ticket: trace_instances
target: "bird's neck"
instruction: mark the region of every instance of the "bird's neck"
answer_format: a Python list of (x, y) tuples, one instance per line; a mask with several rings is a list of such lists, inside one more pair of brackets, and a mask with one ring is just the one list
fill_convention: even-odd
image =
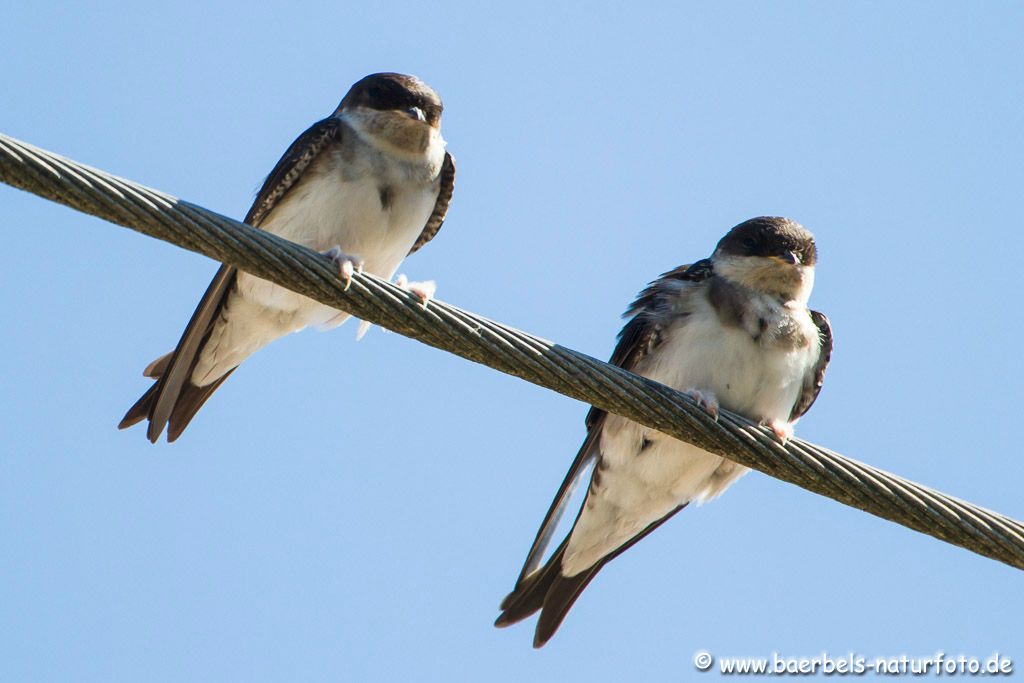
[(746, 292), (747, 296), (758, 296), (774, 298), (781, 304), (788, 305), (806, 306), (814, 284), (814, 268), (809, 266), (781, 267), (765, 260), (754, 257), (724, 257), (713, 260), (714, 273), (723, 283)]
[(436, 162), (438, 169), (443, 160), (445, 143), (438, 129), (415, 120), (399, 112), (391, 111), (383, 111), (362, 107), (342, 109), (337, 115), (342, 120), (368, 144), (380, 151), (410, 162)]

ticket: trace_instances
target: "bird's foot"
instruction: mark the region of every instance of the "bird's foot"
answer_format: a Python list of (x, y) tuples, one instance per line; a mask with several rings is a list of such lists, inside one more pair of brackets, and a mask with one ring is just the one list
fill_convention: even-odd
[(708, 390), (689, 389), (683, 392), (695, 400), (699, 407), (704, 408), (707, 413), (717, 421), (719, 416), (719, 403), (714, 393)]
[(771, 429), (779, 441), (784, 445), (794, 437), (794, 427), (791, 422), (780, 420), (771, 420), (763, 423), (763, 424)]
[(340, 246), (336, 245), (330, 249), (321, 253), (338, 266), (340, 279), (344, 282), (344, 290), (347, 291), (350, 287), (353, 274), (363, 272), (364, 263), (362, 259), (355, 255), (350, 255), (343, 252)]
[(437, 287), (436, 282), (432, 280), (426, 281), (414, 281), (410, 282), (404, 274), (399, 274), (395, 280), (395, 285), (400, 288), (412, 294), (418, 298), (425, 309), (429, 301), (434, 297)]

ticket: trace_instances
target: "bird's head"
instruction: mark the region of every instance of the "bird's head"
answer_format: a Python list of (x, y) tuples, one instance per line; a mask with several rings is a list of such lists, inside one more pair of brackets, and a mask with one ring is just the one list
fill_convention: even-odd
[(423, 153), (433, 139), (439, 137), (443, 104), (437, 93), (428, 85), (414, 76), (395, 73), (377, 73), (365, 77), (352, 86), (337, 108), (336, 115), (346, 116), (364, 133), (404, 152)]
[(752, 290), (779, 297), (786, 301), (795, 300), (805, 303), (810, 295), (813, 284), (817, 252), (813, 235), (801, 225), (787, 218), (775, 217), (759, 217), (744, 222), (736, 226), (720, 240), (712, 257), (715, 274)]

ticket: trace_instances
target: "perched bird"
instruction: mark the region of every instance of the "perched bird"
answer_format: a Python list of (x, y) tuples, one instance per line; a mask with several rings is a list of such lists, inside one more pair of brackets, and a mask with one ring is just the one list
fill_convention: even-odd
[[(739, 224), (720, 240), (711, 258), (678, 267), (651, 283), (631, 306), (610, 363), (685, 392), (717, 419), (719, 406), (766, 425), (783, 441), (792, 436), (794, 423), (810, 408), (819, 393), (832, 348), (831, 328), (825, 315), (807, 308), (817, 255), (813, 236), (799, 224), (785, 218), (761, 217)], [(577, 598), (601, 568), (693, 501), (704, 502), (717, 496), (749, 470), (745, 467), (616, 415), (592, 408), (586, 419), (587, 436), (557, 494), (538, 533), (513, 591), (503, 600), (496, 626), (504, 627), (540, 611), (533, 647), (540, 647), (550, 639)], [(586, 496), (571, 531), (543, 566), (539, 566), (575, 486), (591, 462), (595, 464)]]
[[(434, 238), (444, 220), (454, 187), (455, 165), (439, 129), (443, 105), (435, 90), (415, 77), (394, 73), (369, 75), (353, 85), (332, 115), (312, 125), (293, 142), (265, 180), (244, 222), (324, 253), (338, 264), (340, 277), (348, 283), (354, 271), (364, 269), (382, 278), (391, 278), (403, 259)], [(147, 438), (154, 443), (168, 425), (168, 441), (175, 441), (207, 399), (245, 358), (272, 341), (310, 325), (327, 330), (343, 323), (349, 315), (223, 264), (205, 293), (174, 350), (152, 362), (143, 374), (157, 380), (119, 422), (122, 429), (148, 418)], [(426, 302), (433, 293), (433, 282), (409, 283), (400, 276), (399, 282)]]

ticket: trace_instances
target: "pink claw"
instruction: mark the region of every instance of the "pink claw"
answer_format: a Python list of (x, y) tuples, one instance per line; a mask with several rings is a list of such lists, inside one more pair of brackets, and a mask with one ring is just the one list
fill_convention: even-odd
[(338, 245), (322, 253), (338, 266), (340, 279), (344, 281), (344, 290), (347, 291), (350, 287), (353, 274), (357, 272), (362, 274), (364, 263), (358, 256), (345, 254)]
[(719, 416), (719, 403), (714, 393), (709, 391), (703, 391), (695, 389), (691, 389), (684, 392), (695, 400), (698, 405), (702, 408), (717, 421)]
[(434, 297), (437, 287), (435, 281), (431, 280), (427, 281), (416, 281), (410, 282), (404, 274), (400, 274), (396, 277), (395, 284), (396, 286), (414, 295), (419, 299), (425, 309), (429, 301)]
[(794, 437), (794, 428), (792, 423), (780, 420), (773, 420), (766, 423), (766, 424), (773, 432), (780, 442), (784, 445), (791, 439)]

